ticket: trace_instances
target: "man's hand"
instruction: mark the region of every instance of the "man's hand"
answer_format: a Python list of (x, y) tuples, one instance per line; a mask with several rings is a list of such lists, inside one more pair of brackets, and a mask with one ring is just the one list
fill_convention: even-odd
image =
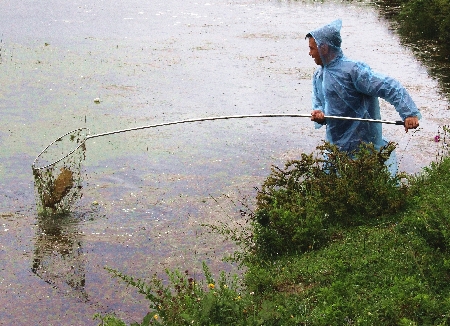
[(315, 110), (311, 112), (311, 121), (312, 121), (322, 124), (326, 121), (325, 120), (324, 113), (320, 110)]
[(410, 116), (412, 117), (408, 117), (404, 120), (404, 124), (405, 130), (407, 133), (409, 129), (416, 129), (419, 125), (419, 120), (417, 116)]

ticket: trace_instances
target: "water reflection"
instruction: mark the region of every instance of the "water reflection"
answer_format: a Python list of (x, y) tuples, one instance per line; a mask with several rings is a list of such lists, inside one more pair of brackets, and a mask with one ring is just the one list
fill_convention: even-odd
[(32, 272), (38, 276), (47, 283), (50, 284), (59, 290), (84, 301), (88, 301), (88, 296), (85, 289), (86, 281), (85, 262), (85, 254), (83, 250), (83, 238), (79, 228), (79, 218), (75, 216), (67, 214), (44, 215), (38, 216), (34, 249)]

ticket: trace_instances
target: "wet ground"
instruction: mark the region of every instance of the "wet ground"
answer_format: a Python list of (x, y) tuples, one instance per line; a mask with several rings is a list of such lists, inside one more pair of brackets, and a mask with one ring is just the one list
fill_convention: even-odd
[[(273, 164), (279, 165), (315, 148), (324, 137), (324, 130), (315, 130), (307, 118), (270, 118), (205, 122), (136, 131), (90, 139), (86, 142), (85, 177), (82, 198), (77, 204), (72, 215), (64, 218), (39, 216), (36, 209), (31, 164), (40, 151), (63, 134), (80, 127), (87, 127), (94, 134), (170, 121), (212, 116), (267, 113), (310, 113), (311, 76), (315, 68), (303, 36), (309, 31), (339, 17), (343, 19), (343, 49), (347, 56), (367, 62), (375, 69), (395, 77), (407, 87), (423, 114), (420, 130), (405, 134), (401, 127), (384, 125), (384, 134), (397, 143), (401, 170), (416, 173), (435, 159), (439, 146), (434, 140), (440, 126), (449, 124), (447, 90), (419, 63), (375, 10), (368, 4), (318, 3), (283, 1), (127, 1), (111, 3), (99, 0), (72, 2), (53, 0), (45, 4), (12, 2), (2, 5), (0, 27), (0, 271), (0, 325), (95, 325), (93, 314), (114, 311), (128, 322), (142, 318), (146, 312), (146, 304), (138, 294), (110, 277), (103, 267), (108, 266), (137, 277), (148, 277), (169, 267), (198, 272), (204, 260), (216, 271), (222, 269), (236, 273), (236, 266), (221, 262), (223, 255), (234, 251), (233, 245), (208, 232), (201, 224), (223, 222), (233, 226), (240, 222), (241, 199), (246, 198), (251, 207), (255, 193), (254, 187), (259, 186)], [(399, 120), (395, 110), (382, 101), (382, 119)]]

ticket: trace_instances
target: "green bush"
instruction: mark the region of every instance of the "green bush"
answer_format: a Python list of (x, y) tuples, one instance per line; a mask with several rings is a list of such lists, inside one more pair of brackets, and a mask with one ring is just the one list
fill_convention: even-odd
[(396, 213), (404, 206), (407, 187), (400, 183), (401, 175), (391, 176), (385, 162), (395, 148), (394, 144), (390, 143), (378, 151), (372, 145), (362, 144), (359, 150), (349, 155), (338, 150), (336, 146), (327, 143), (318, 147), (319, 155), (303, 154), (300, 160), (288, 161), (284, 169), (273, 167), (271, 175), (267, 178), (257, 196), (257, 209), (253, 217), (254, 239), (258, 252), (267, 255), (302, 252), (321, 247), (334, 237), (339, 236), (339, 228), (372, 223), (384, 215)]
[[(447, 325), (450, 320), (449, 280), (448, 265), (445, 259), (446, 255), (427, 246), (426, 242), (417, 234), (400, 232), (400, 227), (394, 223), (386, 223), (379, 226), (360, 226), (343, 232), (342, 238), (320, 249), (299, 255), (285, 256), (266, 264), (252, 265), (246, 275), (246, 282), (248, 289), (256, 292), (268, 302), (265, 306), (265, 325), (348, 325), (398, 325), (401, 320), (414, 322), (418, 325)], [(265, 271), (260, 275), (261, 270)]]
[[(411, 188), (411, 193), (415, 196), (411, 196), (411, 202), (414, 212), (409, 211), (402, 220), (399, 226), (403, 232), (414, 232), (424, 239), (429, 246), (436, 250), (439, 250), (443, 252), (450, 253), (450, 190), (450, 179), (442, 177), (447, 174), (450, 169), (450, 159), (446, 158), (439, 163), (433, 163), (425, 169), (419, 180), (415, 182), (416, 186)], [(422, 190), (425, 186), (426, 192)]]
[(420, 36), (424, 38), (435, 38), (438, 34), (441, 21), (436, 18), (440, 17), (439, 9), (440, 9), (439, 1), (433, 0), (415, 0), (411, 1), (408, 1), (403, 4), (399, 17), (402, 22), (401, 28), (402, 32)]
[[(394, 16), (399, 24), (399, 29), (401, 34), (406, 36), (425, 41), (430, 40), (439, 41), (443, 48), (450, 49), (450, 0), (403, 0), (397, 1), (381, 0), (377, 2), (384, 4), (385, 7), (392, 8), (397, 12)], [(392, 9), (388, 11), (392, 14)]]

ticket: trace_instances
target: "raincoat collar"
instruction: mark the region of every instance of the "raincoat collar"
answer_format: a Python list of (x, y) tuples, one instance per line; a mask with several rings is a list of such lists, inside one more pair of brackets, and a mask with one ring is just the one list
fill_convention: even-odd
[(328, 68), (332, 68), (333, 66), (337, 64), (342, 60), (344, 56), (341, 50), (340, 53), (334, 58), (329, 62), (326, 64), (324, 64), (324, 67)]

